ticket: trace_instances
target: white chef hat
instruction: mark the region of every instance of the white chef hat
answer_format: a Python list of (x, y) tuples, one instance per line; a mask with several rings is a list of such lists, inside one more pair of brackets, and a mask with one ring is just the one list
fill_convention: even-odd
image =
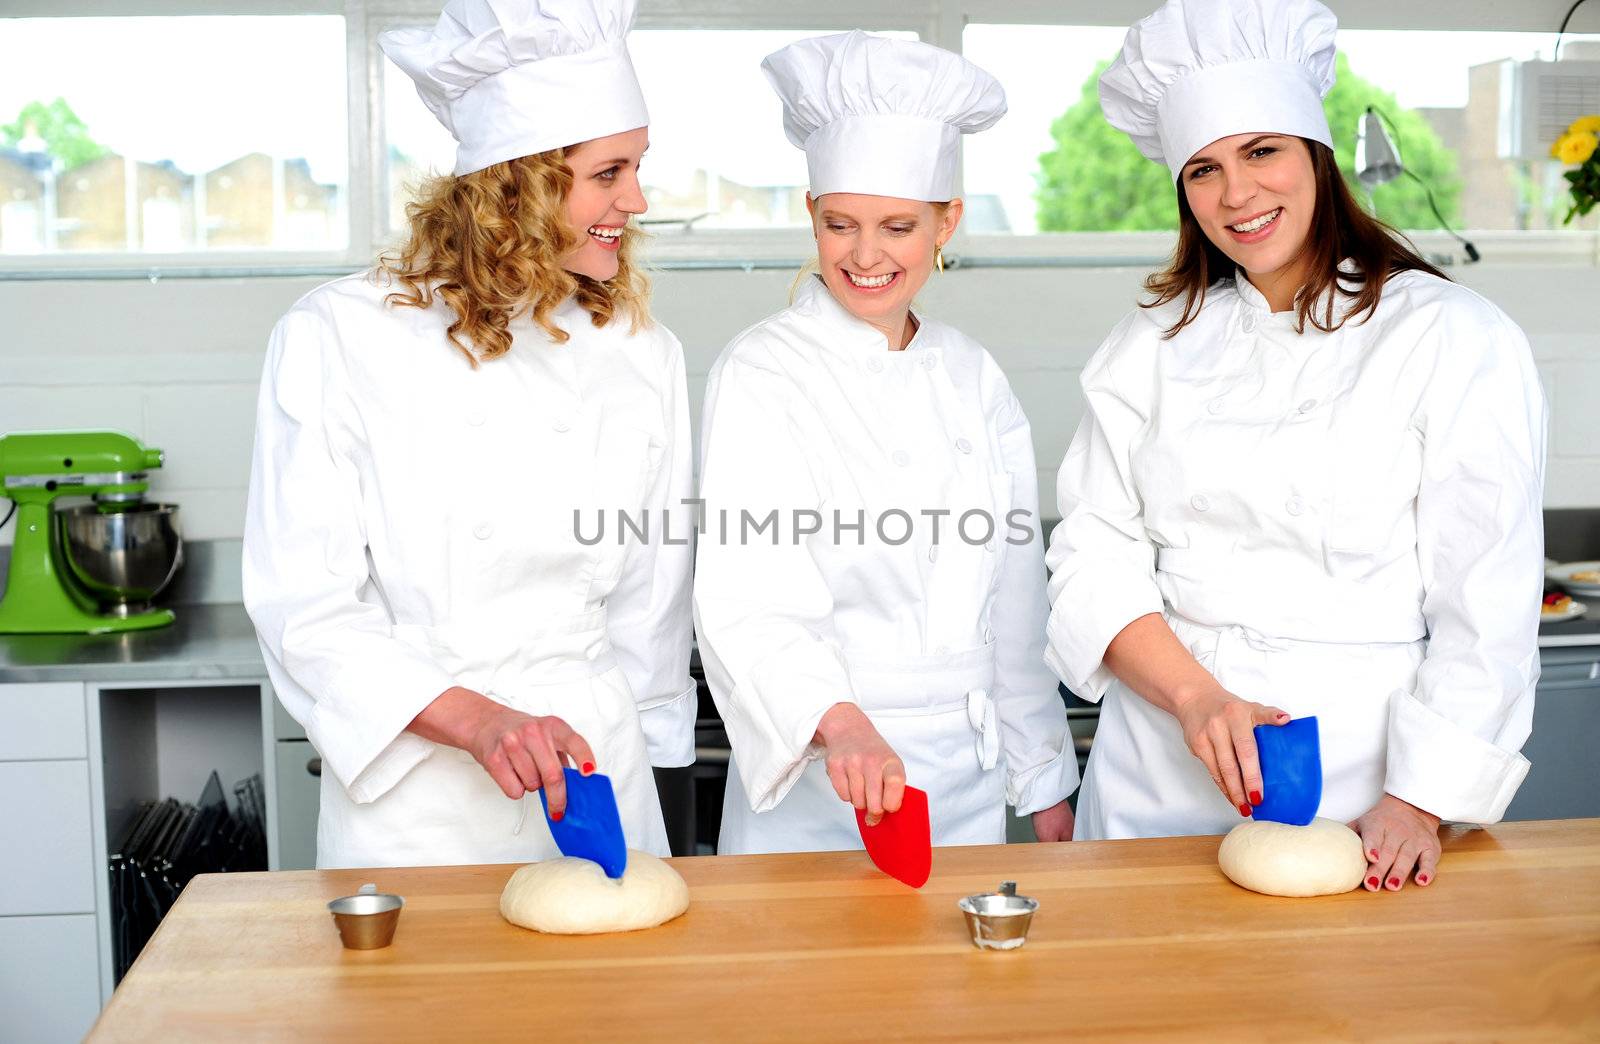
[(500, 162), (647, 126), (649, 117), (625, 41), (635, 15), (636, 0), (449, 0), (433, 29), (410, 28), (385, 31), (378, 39), (383, 52), (414, 80), (422, 100), (458, 142), (455, 175), (469, 174)]
[(1007, 111), (1004, 90), (990, 74), (954, 53), (920, 42), (896, 40), (854, 31), (802, 40), (766, 57), (761, 66), (782, 101), (787, 138), (806, 152), (812, 196), (844, 192), (937, 202), (948, 201), (956, 194), (959, 135), (988, 129)]
[(1319, 0), (1168, 0), (1160, 9), (1133, 25), (1126, 34), (1122, 51), (1098, 81), (1102, 108), (1109, 123), (1128, 134), (1146, 157), (1166, 163), (1176, 180), (1186, 162), (1207, 144), (1228, 136), (1255, 131), (1294, 135), (1333, 146), (1322, 100), (1334, 84), (1336, 17)]

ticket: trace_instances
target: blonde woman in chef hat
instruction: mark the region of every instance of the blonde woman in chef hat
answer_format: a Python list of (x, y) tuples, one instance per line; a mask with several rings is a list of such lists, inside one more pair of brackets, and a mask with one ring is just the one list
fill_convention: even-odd
[[(803, 278), (792, 304), (734, 339), (712, 369), (704, 406), (702, 483), (705, 517), (694, 586), (700, 650), (734, 750), (718, 851), (735, 853), (860, 848), (855, 808), (871, 822), (899, 809), (906, 784), (928, 791), (934, 844), (1002, 843), (1008, 801), (1049, 841), (1069, 838), (1076, 765), (1062, 701), (1042, 659), (1046, 606), (1034, 459), (1028, 423), (1001, 370), (977, 341), (911, 308), (962, 216), (956, 177), (959, 138), (992, 125), (1005, 111), (1004, 92), (990, 74), (938, 47), (853, 33), (803, 40), (768, 57), (762, 67), (782, 99), (786, 134), (806, 151), (820, 274)], [(774, 511), (774, 530), (754, 526)]]
[(1088, 411), (1059, 471), (1060, 526), (1053, 532), (1049, 662), (1070, 687), (1103, 707), (1078, 812), (1079, 837), (1101, 838), (1224, 832), (1263, 799), (1252, 726), (1317, 715), (1325, 774), (1320, 815), (1350, 822), (1364, 840), (1370, 891), (1432, 882), (1439, 864), (1439, 821), (1497, 822), (1529, 768), (1519, 749), (1529, 733), (1538, 663), (1545, 407), (1525, 336), (1494, 304), (1451, 282), (1355, 203), (1337, 168), (1321, 100), (1333, 83), (1336, 18), (1316, 0), (1173, 0), (1129, 30), (1122, 53), (1100, 80), (1105, 116), (1173, 174), (1181, 218), (1173, 262), (1145, 283), (1152, 296), (1112, 331), (1081, 377)]
[[(319, 866), (524, 862), (558, 854), (540, 815), (526, 816), (529, 792), (544, 788), (554, 818), (564, 810), (563, 764), (611, 775), (629, 846), (665, 855), (668, 848), (650, 767), (692, 761), (688, 531), (691, 459), (682, 350), (673, 335), (650, 318), (631, 219), (646, 209), (637, 178), (649, 122), (626, 46), (633, 0), (571, 2), (451, 0), (434, 28), (385, 32), (379, 42), (459, 143), (455, 172), (428, 185), (410, 208), (406, 244), (373, 271), (330, 282), (300, 299), (273, 331), (263, 379), (245, 539), (244, 592), (277, 694), (323, 755)], [(574, 518), (622, 510), (653, 515), (648, 539), (580, 541)]]

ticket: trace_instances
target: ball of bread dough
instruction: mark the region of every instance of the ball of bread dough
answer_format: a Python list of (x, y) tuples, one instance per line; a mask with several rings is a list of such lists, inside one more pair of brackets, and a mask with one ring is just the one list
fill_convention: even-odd
[(620, 880), (611, 880), (597, 863), (587, 859), (562, 857), (525, 865), (514, 872), (499, 899), (502, 916), (511, 923), (545, 933), (582, 934), (630, 931), (652, 927), (681, 915), (689, 905), (688, 887), (682, 877), (661, 859), (647, 853), (629, 850), (626, 870)]
[(1244, 888), (1270, 895), (1298, 897), (1343, 893), (1358, 887), (1368, 866), (1359, 836), (1342, 823), (1319, 817), (1304, 827), (1269, 821), (1254, 821), (1234, 827), (1224, 839), (1217, 855), (1221, 871), (1231, 880)]

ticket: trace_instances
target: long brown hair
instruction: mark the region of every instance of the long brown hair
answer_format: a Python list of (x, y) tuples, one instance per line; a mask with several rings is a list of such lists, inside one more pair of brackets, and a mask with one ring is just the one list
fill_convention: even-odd
[[(1423, 259), (1399, 232), (1370, 215), (1354, 198), (1338, 167), (1333, 150), (1321, 143), (1303, 139), (1310, 152), (1316, 191), (1313, 219), (1307, 237), (1293, 261), (1309, 256), (1309, 277), (1297, 296), (1297, 332), (1303, 333), (1307, 323), (1324, 332), (1334, 332), (1350, 318), (1363, 323), (1377, 308), (1387, 279), (1402, 271), (1415, 270), (1446, 278), (1437, 268)], [(1146, 278), (1143, 288), (1155, 297), (1139, 306), (1152, 309), (1182, 297), (1185, 309), (1177, 322), (1163, 334), (1168, 339), (1199, 316), (1208, 286), (1236, 274), (1236, 264), (1208, 238), (1195, 217), (1180, 182), (1177, 192), (1180, 236), (1169, 267)], [(1338, 266), (1345, 259), (1354, 262), (1355, 272), (1341, 271)], [(1347, 305), (1336, 313), (1336, 301)]]
[(604, 283), (566, 270), (561, 260), (583, 240), (568, 224), (565, 203), (575, 177), (561, 148), (496, 164), (468, 175), (435, 177), (423, 185), (415, 201), (407, 205), (409, 237), (397, 253), (380, 256), (377, 268), (405, 287), (386, 298), (395, 305), (428, 308), (438, 296), (451, 308), (455, 317), (447, 331), (450, 342), (474, 365), (504, 355), (511, 348), (510, 322), (525, 313), (558, 344), (570, 338), (551, 318), (557, 307), (574, 294), (596, 327), (603, 327), (620, 315), (628, 317), (635, 331), (648, 324), (648, 281), (632, 258), (641, 234), (632, 224), (624, 227), (617, 275)]

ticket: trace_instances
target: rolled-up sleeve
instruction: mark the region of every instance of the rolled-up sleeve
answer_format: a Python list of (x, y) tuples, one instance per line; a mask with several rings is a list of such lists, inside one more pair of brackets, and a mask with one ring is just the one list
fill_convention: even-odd
[(1115, 678), (1102, 662), (1111, 640), (1134, 619), (1163, 611), (1163, 600), (1155, 579), (1155, 550), (1146, 533), (1142, 504), (1132, 478), (1130, 460), (1135, 443), (1148, 418), (1119, 390), (1115, 372), (1117, 349), (1128, 328), (1126, 321), (1100, 348), (1081, 377), (1086, 412), (1057, 474), (1057, 499), (1061, 520), (1052, 533), (1046, 561), (1050, 569), (1046, 662), (1078, 697), (1098, 703)]
[(378, 799), (435, 749), (435, 745), (405, 731), (416, 715), (456, 682), (432, 659), (394, 637), (392, 622), (384, 607), (362, 599), (370, 582), (358, 471), (347, 438), (330, 435), (360, 426), (348, 422), (352, 410), (333, 328), (314, 312), (298, 308), (284, 317), (273, 331), (261, 384), (243, 543), (243, 602), (255, 625), (270, 679), (284, 707), (300, 722), (331, 772), (359, 804)]
[(1423, 476), (1417, 500), (1418, 555), (1423, 579), (1427, 644), (1414, 691), (1397, 693), (1391, 708), (1385, 790), (1448, 821), (1490, 824), (1499, 820), (1530, 767), (1519, 751), (1530, 733), (1539, 668), (1537, 641), (1543, 565), (1542, 501), (1547, 409), (1524, 334), (1491, 305), (1449, 311), (1418, 425), (1423, 441)]
[(1044, 659), (1044, 625), (1050, 612), (1045, 589), (1044, 551), (1038, 509), (1037, 476), (1030, 424), (1014, 395), (1006, 388), (995, 420), (1004, 466), (1011, 478), (1012, 496), (1007, 518), (1026, 521), (1031, 533), (1026, 543), (1006, 542), (1002, 548), (1001, 572), (991, 613), (996, 650), (996, 708), (1001, 730), (1001, 747), (1007, 769), (1007, 800), (1020, 816), (1049, 808), (1066, 799), (1079, 783), (1076, 759), (1062, 697)]
[[(708, 530), (701, 538), (694, 582), (695, 621), (709, 685), (726, 726), (750, 807), (758, 813), (777, 806), (821, 750), (812, 742), (820, 719), (833, 704), (856, 701), (833, 622), (834, 599), (805, 542), (796, 538), (789, 523), (799, 510), (816, 510), (821, 502), (803, 447), (787, 416), (785, 377), (734, 356), (724, 357), (708, 380), (704, 416), (701, 494)], [(745, 514), (757, 524), (776, 511), (776, 529), (744, 530)]]
[(665, 430), (670, 443), (651, 482), (645, 505), (649, 538), (630, 550), (621, 580), (607, 597), (607, 631), (636, 702), (651, 764), (660, 767), (685, 766), (694, 761), (694, 726), (697, 710), (696, 689), (688, 670), (693, 636), (690, 602), (693, 546), (692, 453), (683, 352), (676, 338), (662, 330), (671, 343), (662, 389)]

